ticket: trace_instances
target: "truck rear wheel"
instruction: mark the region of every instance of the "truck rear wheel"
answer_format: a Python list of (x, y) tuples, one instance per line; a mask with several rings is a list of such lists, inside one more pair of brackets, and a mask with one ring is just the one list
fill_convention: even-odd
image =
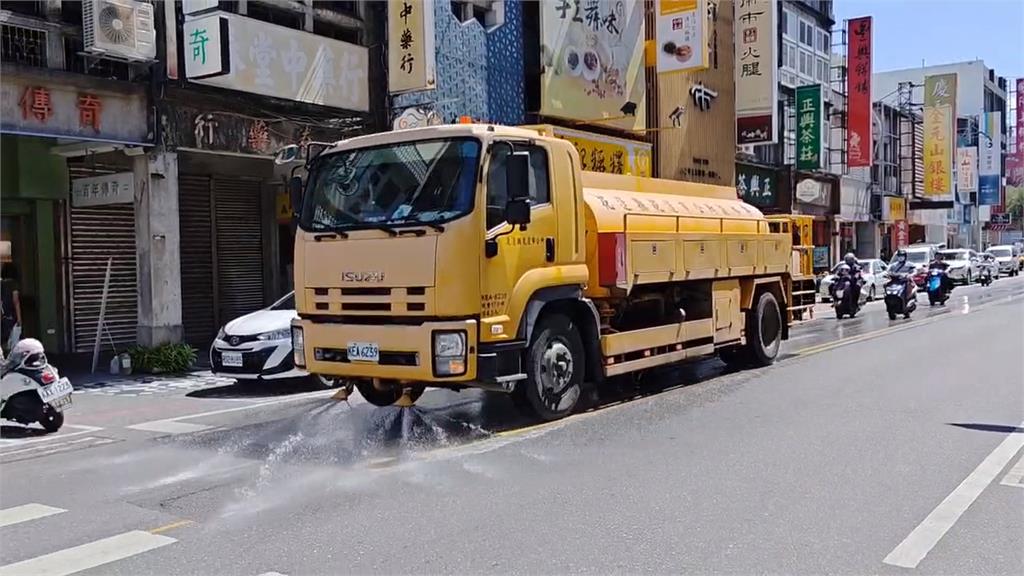
[(746, 337), (747, 359), (755, 366), (761, 367), (771, 365), (777, 356), (781, 346), (782, 334), (782, 318), (778, 302), (772, 293), (765, 291), (760, 294), (752, 308), (747, 312), (746, 325)]
[(582, 392), (585, 367), (585, 356), (582, 340), (572, 320), (563, 314), (551, 314), (543, 317), (534, 330), (532, 343), (526, 353), (526, 367), (527, 379), (519, 382), (514, 393), (520, 396), (520, 405), (527, 405), (538, 418), (549, 422), (570, 415), (579, 405)]

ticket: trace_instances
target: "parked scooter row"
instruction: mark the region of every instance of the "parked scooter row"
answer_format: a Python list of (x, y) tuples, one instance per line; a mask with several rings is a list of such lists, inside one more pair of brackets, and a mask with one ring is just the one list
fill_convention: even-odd
[(64, 411), (71, 407), (73, 387), (69, 380), (60, 376), (56, 368), (48, 363), (42, 343), (35, 339), (25, 339), (18, 342), (0, 366), (0, 417), (26, 425), (37, 421), (48, 432), (56, 432), (64, 423)]

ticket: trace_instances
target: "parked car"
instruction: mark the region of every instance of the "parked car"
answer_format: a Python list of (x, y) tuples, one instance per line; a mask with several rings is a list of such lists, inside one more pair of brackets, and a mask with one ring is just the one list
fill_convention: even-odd
[(980, 266), (978, 256), (974, 250), (968, 249), (952, 249), (948, 250), (941, 250), (936, 253), (936, 258), (948, 264), (947, 274), (952, 281), (961, 283), (967, 285), (971, 284), (977, 277), (980, 270)]
[[(859, 261), (861, 266), (864, 283), (861, 290), (861, 303), (873, 300), (877, 297), (884, 297), (884, 288), (887, 279), (885, 273), (888, 267), (886, 263), (879, 259), (864, 259)], [(831, 301), (830, 288), (838, 268), (842, 263), (833, 267), (829, 274), (822, 278), (819, 285), (819, 293), (822, 303)]]
[(999, 245), (989, 247), (987, 253), (992, 254), (998, 263), (1000, 273), (1009, 276), (1015, 276), (1019, 274), (1020, 270), (1020, 255), (1017, 249), (1014, 245)]
[(297, 317), (293, 291), (268, 307), (232, 320), (221, 328), (210, 349), (210, 360), (213, 374), (231, 377), (241, 382), (292, 379), (307, 379), (318, 387), (328, 388), (334, 386), (334, 381), (317, 375), (312, 375), (294, 366), (291, 335), (291, 321)]

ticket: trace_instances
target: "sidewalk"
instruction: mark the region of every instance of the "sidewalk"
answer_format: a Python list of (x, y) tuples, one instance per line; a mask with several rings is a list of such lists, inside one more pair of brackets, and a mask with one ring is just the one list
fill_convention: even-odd
[(194, 390), (204, 388), (233, 385), (234, 379), (214, 375), (208, 370), (198, 370), (183, 374), (163, 375), (146, 374), (114, 375), (98, 370), (95, 374), (86, 371), (71, 369), (66, 371), (61, 369), (61, 374), (71, 381), (77, 393), (83, 393), (110, 396), (143, 396)]

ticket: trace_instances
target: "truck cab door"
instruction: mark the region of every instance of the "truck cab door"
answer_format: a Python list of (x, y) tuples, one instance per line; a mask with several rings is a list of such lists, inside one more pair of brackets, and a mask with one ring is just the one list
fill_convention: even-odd
[(505, 222), (505, 209), (507, 202), (505, 160), (512, 151), (512, 147), (500, 140), (492, 144), (485, 173), (486, 195), (485, 244), (491, 243), (481, 264), (481, 340), (486, 341), (498, 341), (514, 339), (516, 334), (509, 321), (519, 321), (508, 317), (510, 304), (517, 285), (529, 271), (556, 265), (557, 216), (550, 169), (550, 152), (545, 146), (521, 141), (510, 142), (516, 152), (528, 152), (530, 156), (529, 182), (531, 202), (531, 220), (524, 231)]

